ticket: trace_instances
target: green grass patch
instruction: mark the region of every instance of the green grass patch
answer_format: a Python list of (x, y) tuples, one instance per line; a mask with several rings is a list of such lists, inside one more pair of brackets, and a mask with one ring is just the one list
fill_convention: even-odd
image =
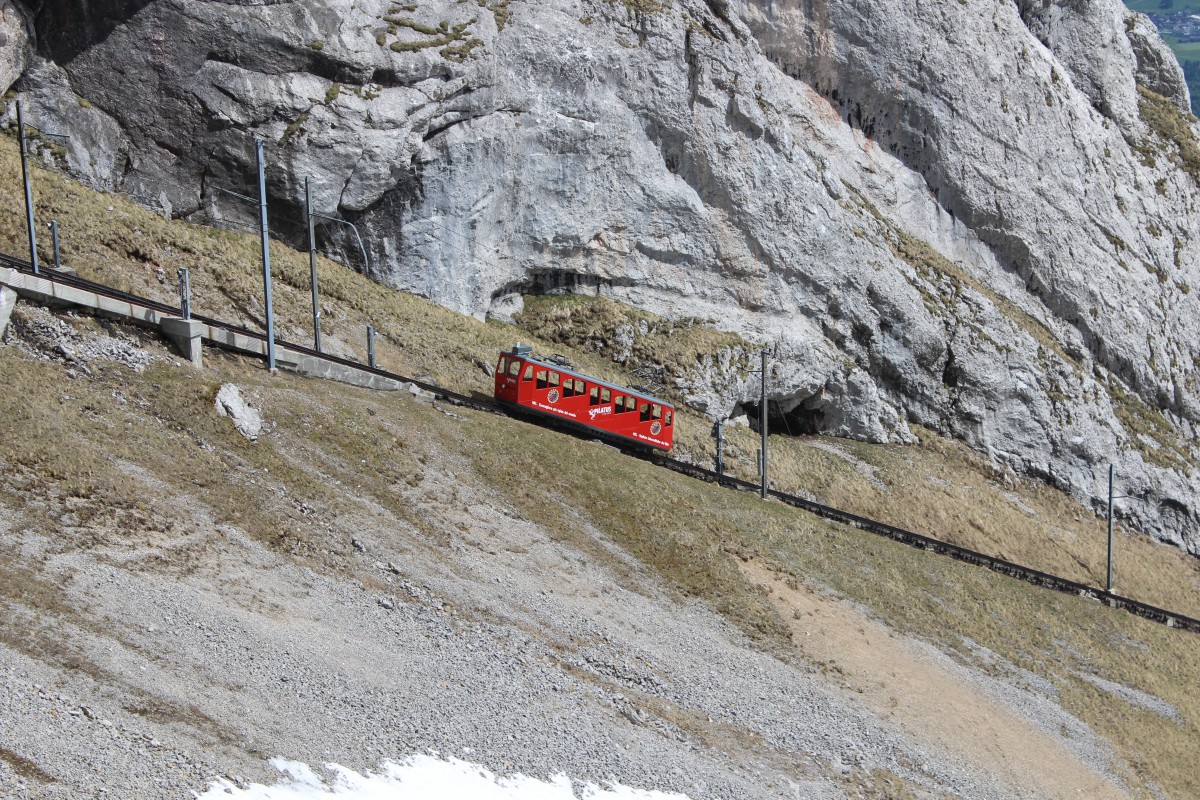
[[(402, 28), (430, 38), (394, 41), (387, 45), (393, 52), (415, 52), (432, 48), (440, 48), (439, 53), (442, 57), (455, 62), (461, 62), (468, 58), (475, 49), (484, 46), (484, 41), (470, 34), (470, 29), (478, 20), (474, 17), (464, 22), (451, 25), (448, 20), (441, 20), (436, 24), (426, 24), (410, 18), (389, 14), (382, 18), (388, 25), (388, 33), (378, 35), (376, 41), (382, 46), (386, 44), (389, 35), (394, 35)], [(507, 20), (507, 5), (502, 10)]]

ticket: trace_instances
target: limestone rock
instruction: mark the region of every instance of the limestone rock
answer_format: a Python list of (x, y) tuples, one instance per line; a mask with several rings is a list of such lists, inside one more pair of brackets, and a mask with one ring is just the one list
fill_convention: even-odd
[(237, 430), (243, 437), (252, 442), (257, 440), (262, 430), (262, 422), (260, 413), (246, 402), (237, 386), (233, 384), (225, 384), (220, 387), (215, 398), (215, 405), (218, 414), (223, 417), (229, 417)]
[(1126, 33), (1135, 54), (1137, 65), (1136, 80), (1137, 84), (1169, 99), (1182, 110), (1190, 113), (1190, 93), (1182, 70), (1172, 51), (1162, 40), (1152, 22), (1143, 14), (1134, 14), (1126, 18)]
[(25, 8), (11, 0), (0, 0), (0, 94), (5, 94), (25, 70), (28, 65), (31, 54), (30, 28)]
[[(118, 188), (130, 193), (152, 195), (155, 191), (150, 187), (121, 179), (128, 162), (125, 141), (118, 123), (110, 116), (73, 90), (68, 74), (61, 66), (34, 54), (17, 87), (23, 102), (26, 123), (40, 130), (67, 135), (66, 139), (30, 139), (31, 153), (47, 161), (62, 163), (77, 177), (102, 190)], [(9, 121), (15, 124), (15, 109), (9, 109)], [(63, 155), (55, 155), (59, 147)]]
[(1115, 122), (1127, 137), (1134, 138), (1141, 131), (1135, 80), (1138, 62), (1125, 25), (1129, 14), (1121, 0), (1104, 0), (1100, 2), (1073, 0), (1018, 0), (1021, 18), (1034, 36), (1053, 54), (1054, 60), (1067, 69), (1065, 75), (1058, 72), (1058, 64), (1050, 64), (1051, 84), (1069, 79), (1098, 112)]

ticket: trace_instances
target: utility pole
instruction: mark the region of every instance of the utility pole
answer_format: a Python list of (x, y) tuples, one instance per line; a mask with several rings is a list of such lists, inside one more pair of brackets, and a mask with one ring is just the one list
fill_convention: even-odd
[(276, 371), (274, 329), (271, 284), (267, 203), (263, 149), (263, 140), (255, 139), (258, 174), (261, 238), (266, 314), (268, 368), (272, 373)]
[(367, 325), (367, 332), (368, 358), (368, 364), (372, 369), (376, 368), (375, 349), (375, 330), (372, 325)]
[(29, 240), (30, 261), (34, 275), (39, 274), (39, 270), (32, 195), (28, 163), (27, 146), (21, 101), (16, 99), (16, 104), (18, 124), (18, 133), (23, 180), (26, 211), (27, 231)]
[(353, 231), (363, 259), (365, 274), (370, 274), (370, 262), (361, 236), (356, 226), (347, 220), (318, 213), (313, 211), (311, 191), (311, 178), (306, 176), (305, 183), (306, 219), (309, 244), (310, 278), (312, 301), (312, 312), (314, 336), (314, 348), (319, 354), (322, 348), (321, 343), (319, 293), (316, 260), (316, 249), (314, 219), (318, 218), (349, 226)]
[(309, 255), (311, 279), (312, 309), (314, 336), (314, 348), (319, 354), (321, 351), (320, 311), (318, 296), (318, 281), (316, 261), (316, 248), (312, 206), (311, 187), (311, 178), (306, 176), (305, 180), (306, 214), (309, 245)]
[(761, 353), (761, 394), (760, 417), (761, 448), (760, 453), (761, 489), (761, 499), (767, 499), (768, 495), (768, 397), (767, 393), (768, 385), (767, 362), (768, 352), (765, 348)]
[(1107, 567), (1106, 592), (1111, 594), (1113, 590), (1113, 501), (1114, 467), (1110, 463), (1108, 474), (1108, 503), (1107, 526)]
[(723, 447), (725, 440), (723, 433), (723, 420), (718, 420), (715, 425), (716, 445), (716, 450), (715, 469), (719, 477), (723, 477), (724, 469)]

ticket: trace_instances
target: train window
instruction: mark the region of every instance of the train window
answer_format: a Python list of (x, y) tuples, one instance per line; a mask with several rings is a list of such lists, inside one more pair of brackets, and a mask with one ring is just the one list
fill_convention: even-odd
[(508, 360), (506, 356), (501, 356), (499, 363), (498, 372), (502, 374), (506, 372), (508, 368)]
[(556, 372), (552, 371), (549, 374), (549, 385), (555, 387), (560, 385), (560, 374)]
[(615, 404), (614, 413), (618, 414), (624, 412), (623, 403), (624, 397), (619, 395), (615, 398)]
[(510, 376), (514, 377), (518, 377), (520, 373), (520, 369), (521, 365), (519, 361), (514, 360), (510, 363), (508, 372)]
[(637, 398), (629, 395), (626, 399), (626, 409), (628, 412), (632, 412), (636, 410), (637, 406)]
[(673, 412), (669, 410), (666, 413), (666, 417), (665, 422), (666, 426), (671, 426), (673, 421)]
[(648, 421), (650, 418), (650, 403), (642, 403), (640, 407), (641, 421)]
[(563, 381), (563, 397), (570, 397), (574, 395), (573, 384), (572, 380), (568, 378)]
[(547, 378), (547, 370), (538, 370), (536, 376), (537, 377), (536, 388), (541, 389), (546, 387), (548, 383)]
[(586, 392), (586, 387), (584, 381), (576, 379), (574, 382), (575, 390), (576, 394), (581, 396)]
[(533, 375), (534, 369), (532, 365), (527, 365), (523, 378), (524, 381), (530, 381), (533, 379)]
[(661, 419), (662, 415), (662, 407), (656, 404), (652, 405), (652, 411), (651, 416), (655, 419)]
[(595, 406), (600, 404), (600, 391), (598, 387), (592, 387), (589, 394), (589, 405)]
[(601, 404), (607, 404), (611, 402), (611, 391), (606, 388), (600, 390)]

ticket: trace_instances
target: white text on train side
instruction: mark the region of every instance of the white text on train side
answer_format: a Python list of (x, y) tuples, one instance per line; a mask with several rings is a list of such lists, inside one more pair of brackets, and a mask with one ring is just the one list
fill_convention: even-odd
[(551, 412), (555, 414), (572, 418), (576, 418), (576, 414), (558, 407), (544, 404), (537, 401), (531, 401), (531, 406)]

